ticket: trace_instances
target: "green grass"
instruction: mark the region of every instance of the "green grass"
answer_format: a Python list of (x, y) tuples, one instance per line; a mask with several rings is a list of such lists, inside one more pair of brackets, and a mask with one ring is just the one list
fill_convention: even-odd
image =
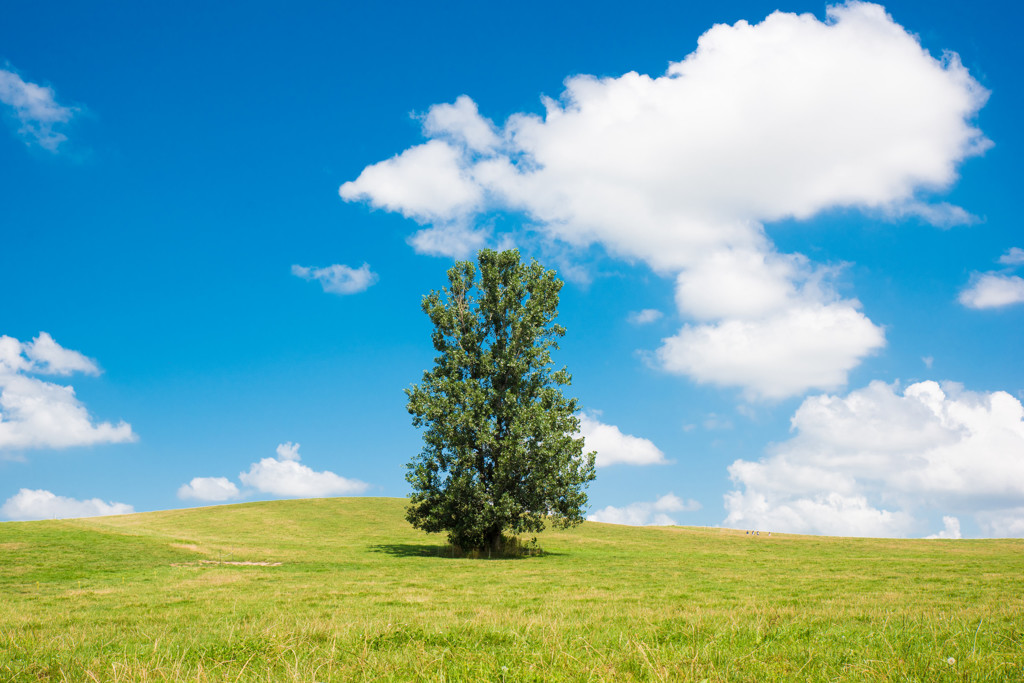
[[(259, 503), (91, 519), (0, 524), (0, 681), (145, 681), (546, 680), (603, 681), (725, 680), (734, 681), (983, 681), (1024, 680), (1024, 542), (1017, 540), (943, 541), (852, 539), (777, 535), (750, 537), (735, 531), (695, 528), (636, 528), (588, 523), (570, 532), (547, 532), (539, 537), (544, 555), (514, 559), (452, 559), (441, 538), (414, 531), (403, 520), (403, 500), (350, 498)], [(278, 566), (229, 564), (242, 561), (282, 563)]]

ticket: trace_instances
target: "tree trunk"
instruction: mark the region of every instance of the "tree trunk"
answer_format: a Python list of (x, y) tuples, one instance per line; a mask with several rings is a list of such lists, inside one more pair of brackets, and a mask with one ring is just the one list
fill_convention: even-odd
[(487, 548), (491, 553), (500, 554), (503, 549), (503, 539), (500, 527), (488, 531), (485, 537), (485, 540)]

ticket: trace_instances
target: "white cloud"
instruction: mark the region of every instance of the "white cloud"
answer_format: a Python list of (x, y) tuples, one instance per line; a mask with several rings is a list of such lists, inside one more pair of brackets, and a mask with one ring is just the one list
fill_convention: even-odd
[(877, 381), (844, 397), (823, 395), (806, 398), (792, 418), (793, 438), (774, 447), (768, 456), (756, 462), (737, 460), (728, 468), (736, 489), (726, 494), (727, 526), (763, 528), (798, 533), (880, 536), (907, 536), (919, 530), (921, 513), (955, 510), (974, 515), (980, 526), (990, 532), (1017, 528), (1014, 505), (1024, 498), (1024, 405), (1006, 392), (978, 393), (966, 391), (956, 384), (927, 381), (910, 385), (900, 394), (895, 386)]
[(32, 342), (22, 343), (12, 337), (0, 335), (0, 449), (62, 448), (109, 443), (133, 442), (138, 438), (124, 420), (113, 426), (110, 422), (94, 423), (86, 408), (77, 398), (73, 387), (43, 381), (26, 373), (66, 375), (76, 371), (94, 375), (100, 372), (95, 362), (76, 351), (65, 349), (55, 342), (49, 334), (42, 332)]
[(1024, 265), (1024, 249), (1017, 247), (1012, 247), (1003, 255), (999, 258), (999, 263), (1010, 266)]
[(944, 529), (937, 533), (925, 537), (929, 539), (958, 539), (962, 538), (960, 523), (958, 518), (951, 516), (943, 516), (943, 521)]
[(657, 525), (666, 526), (679, 524), (667, 513), (696, 511), (701, 508), (700, 503), (692, 499), (685, 501), (670, 492), (653, 502), (636, 502), (623, 507), (608, 506), (588, 516), (589, 521), (636, 526)]
[(423, 126), (424, 133), (430, 137), (451, 137), (456, 144), (474, 152), (489, 152), (501, 145), (501, 140), (496, 133), (493, 123), (480, 116), (476, 103), (466, 95), (460, 95), (453, 104), (441, 104), (433, 106), (425, 118)]
[(989, 272), (982, 274), (975, 273), (972, 277), (971, 284), (960, 293), (959, 298), (960, 303), (970, 308), (977, 309), (998, 308), (1016, 304), (1024, 303), (1024, 281), (1021, 277)]
[(845, 385), (848, 374), (864, 357), (885, 344), (883, 331), (847, 302), (791, 308), (769, 318), (753, 320), (729, 319), (713, 324), (687, 325), (677, 335), (665, 339), (657, 352), (657, 359), (667, 371), (687, 375), (699, 382), (730, 386), (743, 386), (749, 398), (779, 399), (800, 394), (811, 388), (832, 389)]
[(1013, 537), (1020, 538), (1024, 537), (1024, 506), (1007, 509), (981, 512), (977, 516), (977, 520), (984, 534), (991, 537)]
[(962, 225), (969, 225), (977, 223), (980, 219), (961, 207), (942, 202), (935, 204), (928, 204), (921, 202), (910, 202), (895, 207), (886, 212), (894, 218), (917, 217), (938, 228), (947, 229)]
[(885, 537), (906, 536), (912, 529), (913, 519), (905, 513), (874, 509), (863, 496), (844, 496), (834, 492), (793, 499), (782, 503), (771, 502), (765, 496), (749, 491), (741, 492), (734, 491), (726, 494), (726, 507), (730, 513), (725, 522), (726, 526), (788, 532), (846, 536)]
[(298, 451), (300, 447), (300, 444), (291, 442), (285, 442), (277, 446), (276, 451), (277, 455), (280, 460), (297, 461), (301, 459)]
[(369, 485), (361, 481), (345, 478), (329, 471), (317, 472), (299, 462), (300, 458), (298, 452), (299, 444), (288, 443), (277, 446), (278, 458), (265, 458), (251, 465), (249, 471), (240, 473), (239, 478), (242, 483), (264, 493), (293, 497), (320, 497), (357, 494), (369, 489)]
[(67, 139), (66, 135), (55, 130), (58, 126), (71, 120), (75, 110), (58, 104), (51, 88), (24, 81), (18, 74), (8, 70), (0, 69), (0, 103), (7, 105), (20, 124), (18, 132), (21, 136), (52, 152), (56, 152), (61, 143)]
[[(704, 428), (709, 431), (732, 430), (734, 426), (731, 420), (722, 417), (714, 413), (709, 413), (702, 422)], [(740, 412), (740, 407), (737, 407), (737, 411)]]
[(663, 317), (663, 313), (661, 311), (654, 309), (643, 309), (643, 310), (629, 313), (627, 320), (632, 324), (637, 325), (646, 325), (657, 321)]
[(113, 502), (105, 502), (97, 498), (82, 500), (58, 496), (47, 490), (33, 490), (22, 488), (17, 494), (7, 500), (0, 509), (0, 514), (11, 520), (36, 520), (56, 518), (60, 519), (128, 514), (133, 513), (134, 509), (131, 505)]
[(436, 256), (446, 256), (454, 258), (466, 258), (476, 251), (484, 247), (489, 236), (489, 231), (473, 228), (458, 222), (449, 224), (445, 224), (420, 230), (409, 237), (407, 241), (418, 253)]
[(335, 264), (324, 268), (313, 268), (296, 265), (291, 266), (292, 274), (308, 281), (316, 280), (320, 282), (325, 292), (343, 295), (358, 293), (367, 289), (378, 281), (378, 275), (372, 272), (368, 264), (364, 263), (360, 268), (354, 269), (348, 266)]
[(25, 355), (33, 362), (32, 367), (34, 372), (45, 374), (69, 375), (75, 372), (80, 372), (91, 375), (97, 375), (101, 372), (95, 361), (74, 350), (66, 349), (57, 344), (49, 334), (41, 331), (38, 336), (24, 346)]
[(580, 415), (580, 432), (585, 441), (585, 452), (597, 451), (596, 466), (603, 467), (618, 464), (641, 465), (668, 464), (663, 452), (654, 445), (650, 440), (622, 433), (617, 426), (602, 423), (596, 417), (584, 413)]
[(240, 497), (240, 493), (236, 485), (225, 477), (195, 477), (187, 484), (181, 486), (178, 490), (177, 494), (180, 499), (192, 499), (217, 502), (234, 499)]
[[(452, 255), (457, 250), (434, 245), (457, 225), (464, 235), (473, 216), (487, 211), (518, 211), (541, 235), (578, 248), (599, 242), (612, 255), (641, 260), (661, 272), (676, 274), (679, 309), (702, 324), (685, 328), (658, 353), (667, 369), (702, 381), (744, 388), (751, 396), (780, 397), (844, 384), (849, 370), (883, 344), (882, 330), (870, 322), (854, 300), (843, 300), (818, 285), (821, 273), (802, 256), (777, 254), (762, 224), (785, 218), (803, 219), (838, 206), (917, 216), (944, 225), (971, 220), (965, 210), (945, 204), (928, 205), (923, 195), (954, 183), (958, 164), (992, 145), (970, 122), (989, 95), (950, 52), (936, 60), (878, 5), (854, 2), (829, 8), (827, 19), (775, 12), (759, 24), (716, 25), (699, 38), (697, 50), (656, 78), (632, 72), (616, 78), (571, 77), (560, 100), (545, 99), (546, 115), (515, 114), (499, 129), (482, 117), (468, 96), (431, 109), (424, 122), (425, 143), (365, 169), (356, 180), (341, 186), (341, 197), (397, 212), (432, 226), (412, 240), (417, 249)], [(734, 373), (707, 344), (728, 341), (730, 359), (745, 370)]]
[(449, 222), (474, 211), (481, 206), (483, 196), (481, 188), (470, 178), (461, 166), (462, 151), (444, 141), (434, 140), (410, 149), (390, 159), (366, 168), (355, 181), (345, 182), (338, 191), (342, 199), (367, 201), (375, 207), (398, 212), (419, 222)]

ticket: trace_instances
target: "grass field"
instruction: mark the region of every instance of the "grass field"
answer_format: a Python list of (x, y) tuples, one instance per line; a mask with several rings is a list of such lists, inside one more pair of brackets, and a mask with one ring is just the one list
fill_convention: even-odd
[(442, 538), (425, 536), (404, 523), (402, 499), (342, 499), (267, 502), (92, 519), (0, 524), (0, 681), (139, 681), (152, 680), (251, 681), (436, 680), (459, 681), (867, 680), (970, 681), (1024, 680), (1024, 540), (878, 540), (768, 535), (704, 528), (636, 528), (589, 523), (575, 530), (540, 535), (544, 555), (514, 559), (469, 559), (448, 557)]

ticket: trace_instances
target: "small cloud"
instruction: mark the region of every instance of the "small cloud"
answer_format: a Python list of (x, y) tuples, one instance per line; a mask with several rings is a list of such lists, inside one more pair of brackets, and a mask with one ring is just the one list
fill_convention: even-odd
[(485, 229), (474, 229), (458, 222), (442, 224), (434, 227), (422, 229), (407, 238), (406, 242), (419, 254), (457, 258), (466, 258), (483, 247), (490, 235), (490, 231)]
[(970, 285), (960, 293), (958, 299), (961, 304), (969, 308), (978, 309), (1000, 308), (1024, 302), (1024, 281), (1021, 277), (989, 272), (982, 274), (976, 273), (972, 276)]
[(749, 404), (742, 403), (737, 405), (735, 409), (737, 413), (751, 420), (757, 420), (757, 412), (754, 407)]
[(182, 485), (178, 490), (177, 494), (179, 498), (184, 500), (191, 499), (206, 501), (217, 502), (238, 498), (240, 494), (236, 485), (225, 477), (196, 477), (188, 484)]
[(643, 309), (643, 310), (632, 312), (627, 317), (628, 322), (634, 325), (646, 325), (655, 322), (663, 317), (663, 313), (661, 311), (654, 309)]
[(280, 460), (298, 461), (300, 458), (298, 451), (300, 447), (299, 443), (288, 442), (277, 445), (276, 452)]
[(1013, 266), (1024, 265), (1024, 249), (1017, 247), (1011, 247), (1005, 254), (1001, 256), (998, 262), (1004, 265)]
[(30, 520), (75, 518), (128, 514), (135, 512), (133, 506), (122, 503), (105, 502), (97, 498), (82, 500), (58, 496), (47, 490), (33, 490), (22, 488), (17, 494), (6, 501), (0, 509), (0, 514), (11, 520), (24, 521)]
[(928, 369), (932, 369), (934, 361), (934, 358), (931, 356), (924, 356), (921, 360), (925, 365)]
[(80, 372), (90, 375), (97, 375), (101, 373), (95, 361), (76, 351), (63, 348), (53, 340), (52, 336), (45, 332), (41, 332), (38, 336), (24, 346), (26, 356), (32, 361), (33, 371), (42, 374), (69, 375), (75, 372)]
[(927, 539), (962, 539), (959, 518), (952, 516), (943, 516), (944, 529), (936, 534), (926, 536)]
[(123, 421), (116, 425), (106, 422), (95, 424), (84, 405), (76, 398), (74, 387), (45, 381), (29, 374), (69, 375), (76, 372), (94, 375), (99, 374), (99, 368), (95, 361), (76, 351), (63, 348), (47, 333), (41, 332), (32, 342), (23, 343), (10, 336), (0, 336), (0, 450), (12, 449), (60, 448), (111, 443), (132, 442), (138, 440), (129, 424)]
[(474, 152), (491, 152), (501, 144), (501, 139), (497, 134), (493, 123), (480, 115), (476, 103), (466, 95), (460, 95), (453, 104), (438, 104), (431, 107), (423, 122), (424, 134), (430, 137), (444, 137)]
[(310, 267), (295, 265), (291, 267), (292, 274), (308, 281), (316, 280), (320, 282), (324, 291), (341, 295), (353, 294), (364, 291), (377, 282), (379, 278), (377, 274), (372, 272), (368, 264), (364, 263), (360, 268), (354, 269), (344, 265), (335, 264), (324, 268)]
[(676, 521), (666, 513), (698, 511), (702, 507), (700, 503), (691, 499), (685, 501), (671, 493), (669, 493), (652, 502), (636, 502), (623, 507), (608, 506), (587, 517), (589, 521), (636, 526), (658, 525), (663, 526), (677, 525)]
[(929, 204), (921, 202), (912, 202), (905, 205), (895, 207), (891, 212), (898, 218), (904, 218), (910, 216), (917, 217), (935, 227), (946, 229), (962, 225), (970, 225), (978, 223), (980, 219), (962, 208), (945, 202), (934, 204)]
[(731, 420), (722, 417), (714, 413), (710, 413), (703, 422), (704, 428), (709, 431), (730, 430), (734, 428), (734, 426)]
[(617, 426), (601, 423), (593, 413), (580, 415), (580, 431), (585, 441), (585, 451), (597, 451), (596, 466), (603, 467), (616, 464), (643, 465), (668, 464), (663, 452), (650, 441), (646, 439), (622, 433)]
[(242, 483), (264, 493), (292, 497), (320, 497), (357, 494), (366, 491), (370, 485), (358, 480), (345, 478), (329, 471), (317, 472), (299, 462), (300, 458), (298, 451), (299, 445), (288, 442), (277, 447), (278, 458), (265, 458), (251, 465), (249, 471), (240, 473), (239, 478)]
[(67, 140), (67, 136), (54, 129), (69, 121), (77, 110), (57, 104), (52, 88), (25, 81), (14, 71), (0, 69), (0, 103), (8, 106), (20, 125), (18, 132), (29, 144), (33, 142), (48, 151), (56, 153), (60, 144)]

